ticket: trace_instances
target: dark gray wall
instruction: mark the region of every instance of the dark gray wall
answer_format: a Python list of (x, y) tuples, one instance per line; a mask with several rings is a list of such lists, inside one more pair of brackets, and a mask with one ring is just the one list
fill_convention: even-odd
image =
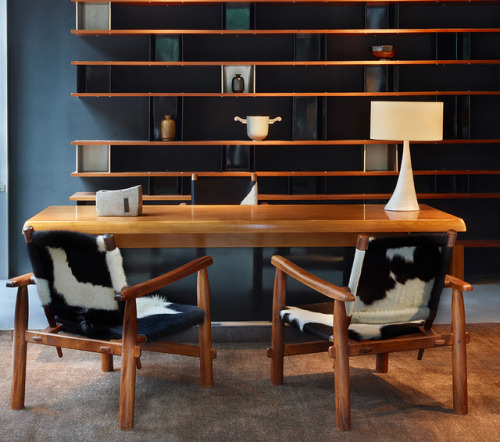
[(75, 42), (69, 33), (68, 28), (74, 20), (74, 6), (71, 2), (51, 0), (41, 2), (34, 0), (9, 0), (8, 5), (8, 57), (9, 113), (10, 205), (9, 209), (10, 223), (10, 273), (14, 275), (29, 270), (25, 254), (21, 229), (25, 220), (50, 204), (64, 204), (68, 202), (68, 194), (79, 185), (68, 173), (74, 169), (75, 155), (69, 144), (73, 135), (71, 129), (74, 125), (71, 121), (78, 113), (70, 96), (74, 83), (74, 73), (69, 61), (69, 54)]
[[(60, 205), (69, 204), (68, 197), (76, 192), (101, 184), (71, 177), (71, 172), (75, 170), (75, 147), (69, 144), (75, 139), (102, 138), (147, 138), (147, 120), (148, 100), (128, 100), (125, 106), (116, 100), (96, 100), (71, 97), (71, 92), (76, 92), (76, 67), (70, 64), (77, 57), (81, 59), (106, 59), (110, 40), (104, 42), (98, 50), (92, 40), (71, 35), (70, 30), (75, 28), (75, 4), (68, 0), (8, 0), (8, 51), (10, 191), (9, 222), (10, 257), (9, 266), (11, 276), (29, 270), (21, 229), (24, 221), (49, 205)], [(119, 51), (131, 46), (127, 43), (114, 45), (114, 56), (120, 57)]]
[[(8, 0), (8, 57), (10, 192), (9, 212), (10, 276), (30, 271), (21, 230), (24, 221), (48, 206), (69, 204), (68, 197), (77, 191), (116, 188), (130, 184), (112, 179), (104, 180), (87, 180), (70, 176), (75, 169), (75, 147), (70, 145), (73, 139), (147, 139), (149, 102), (146, 98), (131, 99), (73, 98), (70, 93), (76, 91), (77, 71), (71, 60), (139, 59), (149, 44), (147, 37), (79, 37), (71, 35), (70, 30), (75, 27), (75, 5), (69, 0)], [(244, 259), (235, 258), (236, 251), (207, 250), (217, 262), (212, 271), (212, 288), (225, 312), (232, 310), (235, 303), (249, 310), (260, 311), (257, 316), (268, 316), (269, 311), (262, 301), (252, 294), (251, 253), (247, 250), (238, 251)], [(460, 216), (466, 220), (471, 237), (499, 238), (499, 204), (497, 200), (433, 200), (420, 202), (430, 204)], [(477, 259), (473, 252), (468, 252), (466, 268), (473, 273), (498, 273), (500, 262), (498, 249), (481, 251), (482, 259)], [(152, 273), (163, 271), (167, 256), (182, 258), (190, 252), (137, 251), (128, 262), (146, 263), (144, 276), (149, 276), (151, 262), (157, 266)], [(264, 290), (272, 288), (272, 275), (268, 265), (264, 272)], [(244, 290), (244, 297), (234, 297), (234, 284), (239, 282)], [(419, 154), (416, 150), (414, 160), (418, 167)], [(267, 250), (264, 257), (265, 263), (272, 251)], [(223, 312), (218, 318), (226, 319)]]

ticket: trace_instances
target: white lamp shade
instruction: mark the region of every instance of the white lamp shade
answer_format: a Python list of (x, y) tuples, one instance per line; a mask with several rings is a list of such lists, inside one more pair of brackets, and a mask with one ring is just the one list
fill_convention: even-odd
[(371, 101), (370, 138), (375, 140), (414, 141), (437, 141), (443, 139), (443, 102), (414, 102), (400, 101), (396, 102), (392, 101)]

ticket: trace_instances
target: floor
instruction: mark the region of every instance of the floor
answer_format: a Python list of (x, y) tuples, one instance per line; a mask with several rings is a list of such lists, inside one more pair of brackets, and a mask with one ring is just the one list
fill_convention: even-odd
[[(474, 285), (474, 291), (464, 293), (466, 317), (468, 323), (495, 323), (500, 322), (500, 279), (489, 277), (474, 277), (467, 280)], [(11, 288), (6, 288), (4, 280), (0, 280), (0, 295), (2, 308), (0, 310), (0, 330), (10, 330), (13, 326), (13, 320), (15, 305), (15, 297), (16, 290)], [(35, 287), (29, 287), (30, 314), (29, 321), (29, 327), (35, 329), (43, 328), (47, 325), (46, 320), (37, 295)], [(440, 309), (436, 319), (436, 323), (446, 324), (450, 323), (451, 290), (445, 290), (442, 296)]]

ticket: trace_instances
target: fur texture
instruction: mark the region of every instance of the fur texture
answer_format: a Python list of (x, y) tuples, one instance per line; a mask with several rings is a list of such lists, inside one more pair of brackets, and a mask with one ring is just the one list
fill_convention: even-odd
[[(354, 266), (350, 281), (355, 281), (354, 287), (355, 300), (346, 310), (352, 314), (349, 330), (350, 337), (356, 339), (381, 339), (412, 332), (427, 321), (437, 306), (444, 281), (445, 272), (451, 251), (447, 245), (447, 234), (431, 234), (377, 239), (371, 239), (367, 251), (357, 255), (359, 259)], [(333, 307), (330, 313), (319, 312), (309, 306), (305, 308), (287, 307), (280, 312), (282, 320), (296, 326), (300, 329), (323, 339), (329, 339), (333, 330)]]
[(251, 187), (248, 193), (242, 200), (240, 204), (241, 205), (257, 205), (258, 203), (258, 189), (256, 181)]
[[(63, 231), (33, 232), (28, 250), (40, 298), (43, 306), (48, 308), (65, 331), (101, 339), (120, 338), (122, 333), (123, 309), (124, 303), (114, 300), (115, 294), (127, 285), (121, 254), (118, 247), (111, 251), (106, 251), (103, 237)], [(150, 340), (178, 332), (204, 321), (204, 311), (195, 306), (186, 306), (172, 303), (159, 296), (138, 298), (137, 302), (138, 316), (138, 332)]]
[(191, 182), (191, 189), (192, 205), (213, 205), (217, 204), (230, 205), (258, 205), (258, 193), (257, 182), (253, 181), (245, 177), (216, 178), (208, 177), (199, 177), (198, 179)]

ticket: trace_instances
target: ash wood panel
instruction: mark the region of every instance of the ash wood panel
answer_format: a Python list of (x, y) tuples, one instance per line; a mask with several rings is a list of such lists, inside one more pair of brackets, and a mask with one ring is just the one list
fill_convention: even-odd
[[(88, 2), (91, 3), (117, 3), (138, 4), (136, 5), (145, 4), (196, 4), (219, 3), (231, 2), (232, 3), (247, 3), (249, 0), (70, 0), (75, 3), (79, 2), (84, 3)], [(456, 3), (498, 3), (497, 0), (422, 0), (384, 0), (384, 3)], [(298, 0), (294, 0), (293, 3), (317, 3), (338, 3), (336, 4), (361, 2), (364, 3), (381, 3), (380, 0)], [(290, 3), (290, 0), (253, 0), (254, 3)]]
[(28, 324), (28, 320), (29, 302), (27, 285), (18, 287), (15, 314), (13, 340), (12, 374), (11, 397), (11, 409), (16, 410), (24, 409), (25, 399), (26, 373), (27, 351), (27, 344), (25, 340), (25, 335)]
[(281, 320), (280, 316), (280, 312), (286, 305), (286, 286), (287, 278), (285, 273), (278, 269), (276, 269), (275, 273), (273, 294), (272, 315), (272, 326), (271, 347), (267, 349), (267, 353), (271, 358), (271, 370), (270, 379), (272, 385), (283, 385), (284, 344), (284, 335), (285, 333), (284, 324)]
[(78, 36), (87, 36), (114, 35), (118, 36), (131, 35), (162, 35), (179, 34), (190, 35), (194, 34), (199, 35), (250, 35), (317, 34), (350, 35), (411, 34), (462, 33), (495, 33), (500, 32), (500, 28), (409, 28), (405, 29), (401, 28), (381, 29), (256, 29), (246, 30), (202, 29), (116, 29), (109, 30), (105, 29), (72, 29), (71, 33)]
[(131, 430), (134, 425), (135, 392), (136, 374), (136, 361), (138, 356), (134, 355), (137, 343), (137, 315), (136, 300), (133, 299), (125, 302), (123, 329), (122, 360), (122, 364), (120, 380), (119, 420), (119, 428), (122, 430)]
[(115, 295), (115, 299), (124, 301), (133, 299), (154, 293), (164, 287), (187, 277), (188, 276), (201, 271), (207, 267), (213, 264), (213, 259), (208, 256), (204, 256), (190, 262), (169, 272), (144, 282), (123, 288), (120, 292)]
[(78, 66), (134, 66), (139, 67), (146, 66), (150, 67), (159, 66), (170, 66), (174, 67), (195, 66), (238, 66), (242, 65), (257, 66), (352, 66), (359, 65), (363, 66), (380, 65), (450, 65), (499, 64), (500, 60), (496, 59), (460, 60), (440, 60), (435, 59), (431, 60), (335, 60), (331, 61), (327, 60), (321, 61), (223, 61), (72, 61), (71, 64)]
[(70, 95), (74, 97), (96, 97), (100, 98), (107, 97), (111, 98), (118, 97), (234, 97), (325, 97), (392, 97), (415, 96), (451, 96), (455, 95), (460, 96), (500, 95), (500, 91), (412, 91), (402, 92), (397, 92), (295, 92), (279, 93), (271, 92), (249, 93), (226, 93), (220, 92), (206, 93), (169, 92), (142, 93), (136, 92), (124, 92), (74, 93)]
[(212, 347), (211, 324), (210, 302), (209, 283), (207, 269), (205, 268), (199, 270), (197, 277), (197, 306), (205, 312), (204, 322), (199, 325), (199, 335), (200, 369), (201, 385), (204, 387), (209, 387), (213, 386), (213, 368), (212, 359), (216, 356), (216, 352)]
[[(247, 139), (243, 140), (200, 140), (178, 141), (157, 141), (135, 140), (76, 140), (71, 142), (71, 145), (105, 145), (120, 146), (141, 145), (164, 146), (175, 146), (179, 145), (192, 146), (190, 145), (198, 146), (202, 145), (207, 146), (242, 145), (251, 145), (255, 146), (264, 145), (312, 145), (316, 146), (341, 145), (349, 145), (380, 144), (385, 141), (375, 140), (366, 140), (362, 139), (356, 140), (271, 140), (255, 141)], [(500, 139), (496, 141), (500, 142)]]
[[(393, 195), (389, 193), (360, 193), (356, 194), (306, 194), (302, 195), (298, 194), (294, 195), (280, 194), (265, 194), (259, 195), (259, 200), (266, 201), (302, 201), (306, 200), (317, 201), (340, 200), (382, 200), (389, 199)], [(494, 199), (500, 197), (500, 193), (417, 193), (418, 199), (473, 199), (477, 198), (484, 199), (492, 198)]]
[(464, 415), (468, 413), (468, 395), (467, 378), (466, 341), (465, 313), (463, 295), (462, 291), (454, 288), (452, 291), (452, 316), (451, 320), (452, 324), (453, 343), (452, 352), (452, 368), (453, 390), (453, 409), (455, 414)]
[[(300, 194), (296, 195), (282, 194), (260, 194), (258, 198), (261, 201), (322, 201), (335, 200), (382, 200), (391, 198), (391, 194), (374, 193), (370, 194)], [(417, 193), (418, 199), (473, 199), (477, 198), (482, 199), (493, 199), (500, 198), (500, 193)], [(143, 195), (143, 201), (191, 201), (191, 195)], [(95, 192), (78, 192), (69, 197), (69, 201), (90, 202), (95, 202), (96, 199)]]
[[(254, 141), (246, 139), (247, 140), (218, 140), (174, 141), (159, 141), (137, 140), (73, 140), (70, 145), (106, 145), (119, 146), (142, 145), (163, 146), (186, 145), (212, 145), (216, 146), (227, 145), (299, 145), (312, 145), (317, 146), (326, 145), (355, 145), (374, 144), (393, 143), (391, 144), (401, 143), (400, 141), (388, 140), (354, 139), (311, 140), (272, 140)], [(449, 139), (438, 141), (421, 141), (417, 144), (493, 144), (500, 143), (500, 139)]]
[(335, 394), (336, 426), (339, 431), (347, 431), (351, 429), (351, 413), (349, 368), (349, 352), (347, 332), (348, 327), (346, 314), (345, 303), (337, 300), (334, 300), (334, 309), (335, 313), (334, 317), (333, 332), (335, 345), (332, 349), (334, 353), (334, 360), (333, 364), (334, 370)]
[[(372, 200), (389, 199), (391, 194), (372, 193), (374, 194), (300, 194), (296, 195), (282, 194), (260, 194), (258, 198), (261, 201), (323, 201), (334, 200)], [(477, 198), (484, 199), (490, 199), (500, 198), (500, 193), (417, 193), (418, 199), (473, 199)], [(191, 201), (191, 195), (143, 195), (143, 201)], [(95, 202), (95, 192), (78, 192), (69, 197), (69, 201), (90, 202)]]
[[(143, 194), (142, 199), (144, 201), (190, 201), (192, 196), (188, 195), (147, 195)], [(96, 192), (77, 192), (68, 198), (70, 201), (93, 202), (96, 200)]]
[(201, 206), (182, 205), (160, 206), (144, 206), (143, 217), (97, 217), (95, 206), (51, 206), (26, 221), (25, 226), (32, 226), (37, 230), (75, 230), (92, 234), (102, 234), (113, 231), (118, 247), (142, 247), (151, 248), (166, 247), (266, 247), (309, 246), (313, 247), (336, 246), (349, 246), (356, 243), (357, 234), (361, 232), (374, 232), (445, 231), (451, 228), (461, 233), (467, 229), (462, 219), (425, 205), (421, 205), (421, 210), (414, 212), (386, 212), (382, 204), (349, 204), (313, 205)]
[[(279, 171), (281, 172), (195, 172), (200, 176), (249, 176), (254, 173), (261, 177), (270, 176), (276, 177), (311, 176), (323, 177), (334, 176), (394, 176), (399, 174), (395, 171), (373, 171), (369, 172), (359, 171), (323, 171), (307, 172)], [(185, 171), (179, 172), (136, 172), (132, 171), (126, 172), (78, 172), (74, 171), (71, 176), (92, 177), (184, 177), (189, 177), (194, 173)], [(496, 175), (500, 174), (500, 170), (414, 170), (412, 174), (416, 176), (425, 175)]]
[(122, 348), (121, 343), (102, 340), (83, 340), (77, 337), (32, 331), (27, 331), (25, 335), (26, 342), (44, 344), (42, 345), (58, 346), (64, 348), (94, 352), (100, 353), (104, 353), (112, 355), (122, 355)]

